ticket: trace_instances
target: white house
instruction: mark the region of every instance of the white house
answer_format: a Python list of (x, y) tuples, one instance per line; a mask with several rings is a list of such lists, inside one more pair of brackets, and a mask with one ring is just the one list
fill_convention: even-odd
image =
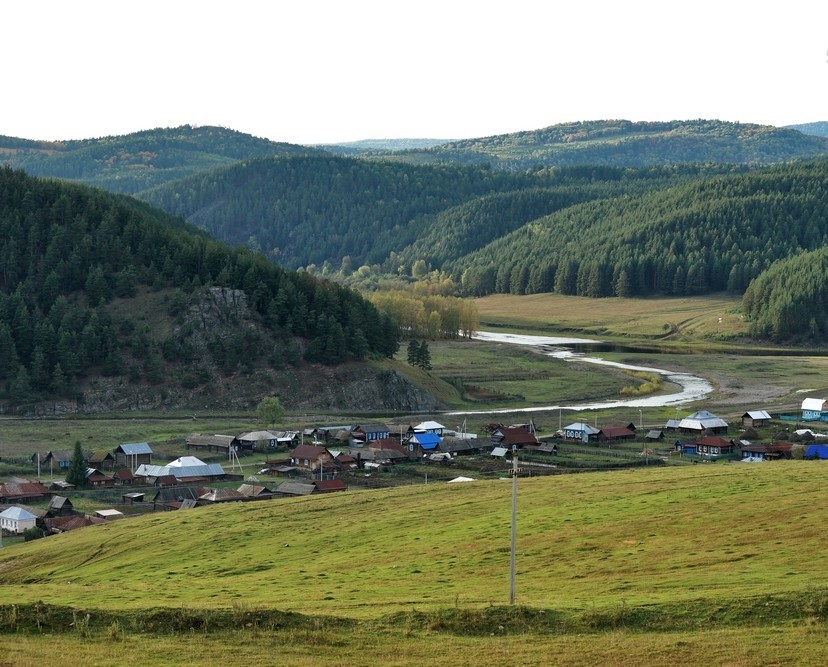
[(817, 398), (805, 398), (802, 403), (801, 407), (803, 420), (828, 420), (828, 400)]
[(13, 506), (0, 513), (0, 528), (11, 533), (21, 534), (26, 530), (35, 527), (37, 516), (21, 507)]
[(442, 436), (445, 426), (435, 421), (424, 421), (414, 427), (415, 432), (431, 433)]

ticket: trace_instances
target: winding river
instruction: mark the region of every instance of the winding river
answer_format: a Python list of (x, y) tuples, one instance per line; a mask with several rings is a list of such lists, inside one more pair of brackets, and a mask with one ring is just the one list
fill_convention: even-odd
[(633, 407), (637, 408), (679, 405), (704, 398), (712, 392), (713, 387), (707, 380), (690, 374), (643, 366), (639, 366), (604, 360), (598, 357), (586, 356), (573, 350), (572, 346), (598, 344), (602, 341), (588, 339), (479, 332), (473, 337), (477, 340), (538, 347), (547, 355), (568, 361), (572, 360), (636, 371), (643, 371), (664, 376), (667, 381), (680, 387), (680, 391), (673, 393), (647, 397), (579, 404), (473, 411), (460, 411), (447, 413), (454, 415), (481, 414), (567, 410), (579, 411), (586, 410), (599, 410), (620, 407)]

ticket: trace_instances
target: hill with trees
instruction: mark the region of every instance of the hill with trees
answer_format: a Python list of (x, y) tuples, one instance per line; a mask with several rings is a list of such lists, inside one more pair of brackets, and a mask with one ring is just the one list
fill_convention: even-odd
[(807, 134), (788, 128), (711, 120), (656, 122), (634, 122), (626, 120), (596, 120), (560, 124), (540, 129), (452, 142), (430, 148), (392, 152), (390, 158), (417, 163), (487, 164), (493, 168), (514, 171), (546, 166), (598, 165), (640, 167), (685, 163), (705, 163), (766, 164), (828, 154), (828, 137)]
[(295, 155), (321, 152), (316, 149), (275, 142), (224, 128), (209, 126), (195, 127), (187, 125), (176, 128), (159, 128), (118, 136), (56, 142), (34, 141), (0, 136), (0, 164), (23, 169), (31, 175), (52, 177), (79, 181), (119, 193), (133, 193), (192, 174), (206, 171), (242, 160), (273, 155)]
[(135, 199), (60, 181), (38, 179), (7, 167), (0, 169), (0, 380), (0, 398), (17, 405), (51, 399), (84, 404), (101, 384), (134, 389), (130, 394), (138, 405), (142, 389), (156, 397), (177, 389), (183, 395), (213, 390), (233, 378), (236, 386), (257, 384), (258, 391), (267, 393), (272, 374), (253, 384), (250, 377), (267, 369), (273, 372), (306, 364), (338, 365), (346, 361), (390, 357), (398, 347), (398, 326), (359, 294), (343, 286), (277, 267), (257, 252), (230, 247)]

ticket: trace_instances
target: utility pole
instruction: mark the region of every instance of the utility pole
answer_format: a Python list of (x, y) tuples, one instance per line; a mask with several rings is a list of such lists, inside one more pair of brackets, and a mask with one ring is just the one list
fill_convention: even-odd
[(517, 480), (518, 468), (517, 445), (512, 445), (512, 502), (511, 525), (511, 540), (510, 563), (510, 604), (514, 604), (515, 600), (516, 551), (516, 526), (517, 504)]

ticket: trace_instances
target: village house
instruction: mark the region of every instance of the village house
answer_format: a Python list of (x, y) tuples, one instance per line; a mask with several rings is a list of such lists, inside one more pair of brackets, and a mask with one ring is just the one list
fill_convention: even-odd
[(0, 529), (7, 532), (17, 534), (21, 534), (28, 529), (36, 527), (37, 520), (37, 516), (31, 512), (21, 507), (14, 506), (7, 509), (0, 513)]
[(272, 432), (265, 430), (259, 430), (240, 434), (237, 438), (239, 445), (242, 450), (263, 450), (269, 448), (275, 448), (278, 444), (277, 436)]
[(191, 433), (186, 436), (185, 441), (185, 446), (187, 450), (198, 450), (218, 452), (228, 456), (232, 447), (237, 447), (239, 443), (237, 437), (230, 435), (211, 435), (195, 433)]
[(536, 436), (525, 427), (502, 427), (497, 429), (492, 433), (491, 442), (493, 446), (505, 447), (510, 450), (514, 447), (520, 449), (526, 446), (535, 446), (539, 445), (539, 441)]
[(445, 426), (435, 421), (424, 421), (414, 427), (415, 433), (431, 433), (442, 437)]
[(314, 445), (298, 445), (291, 454), (291, 465), (308, 470), (316, 470), (321, 466), (333, 461), (333, 456), (326, 447)]
[(814, 420), (828, 421), (828, 400), (816, 398), (805, 398), (801, 403), (802, 420), (807, 421), (816, 421)]
[(139, 443), (131, 443), (121, 444), (116, 447), (114, 451), (116, 467), (127, 467), (134, 469), (143, 464), (151, 464), (152, 460), (153, 452), (150, 446), (146, 441)]
[(87, 459), (87, 462), (90, 467), (103, 471), (104, 470), (114, 470), (115, 466), (115, 457), (110, 452), (104, 451), (92, 451)]
[(171, 484), (192, 484), (209, 480), (221, 479), (225, 476), (225, 472), (220, 464), (207, 464), (194, 456), (185, 456), (177, 459), (164, 466), (142, 464), (135, 472), (135, 477), (144, 479), (147, 483), (162, 486), (168, 485), (171, 477)]
[(431, 432), (415, 432), (408, 440), (406, 444), (410, 456), (414, 456), (419, 457), (430, 454), (436, 451), (441, 441), (441, 437), (435, 433)]
[(627, 427), (621, 426), (605, 426), (600, 429), (599, 440), (610, 442), (630, 440), (634, 440), (636, 436), (635, 432)]
[(742, 424), (745, 428), (758, 427), (766, 426), (770, 422), (771, 418), (770, 414), (766, 411), (762, 410), (755, 410), (746, 412), (742, 416)]
[(0, 485), (0, 503), (18, 502), (29, 500), (43, 499), (51, 497), (51, 493), (44, 485), (39, 482), (33, 482), (26, 480), (16, 480)]
[(738, 446), (731, 440), (727, 440), (719, 436), (706, 436), (690, 443), (676, 443), (676, 449), (685, 455), (698, 457), (707, 460), (713, 460), (723, 458), (733, 458), (738, 452)]
[(793, 445), (793, 443), (775, 442), (770, 444), (748, 443), (743, 443), (741, 447), (742, 461), (764, 461), (784, 459), (790, 459)]
[(701, 435), (706, 433), (719, 434), (727, 432), (728, 426), (727, 422), (708, 411), (702, 410), (689, 415), (681, 420), (678, 427), (679, 431), (683, 433), (691, 433)]
[(95, 468), (88, 468), (86, 471), (86, 480), (87, 484), (93, 487), (109, 487), (114, 486), (114, 477), (111, 477), (105, 474), (101, 471)]
[(583, 442), (598, 441), (600, 434), (600, 430), (589, 425), (583, 422), (576, 422), (566, 426), (562, 430), (562, 435), (564, 439), (572, 441), (579, 441)]
[(388, 438), (390, 432), (388, 426), (381, 424), (365, 424), (356, 426), (351, 432), (351, 436), (358, 447), (361, 444), (366, 444), (372, 441)]
[(61, 516), (74, 514), (74, 508), (70, 499), (66, 497), (56, 495), (51, 498), (48, 505), (47, 510), (48, 515), (53, 516)]

